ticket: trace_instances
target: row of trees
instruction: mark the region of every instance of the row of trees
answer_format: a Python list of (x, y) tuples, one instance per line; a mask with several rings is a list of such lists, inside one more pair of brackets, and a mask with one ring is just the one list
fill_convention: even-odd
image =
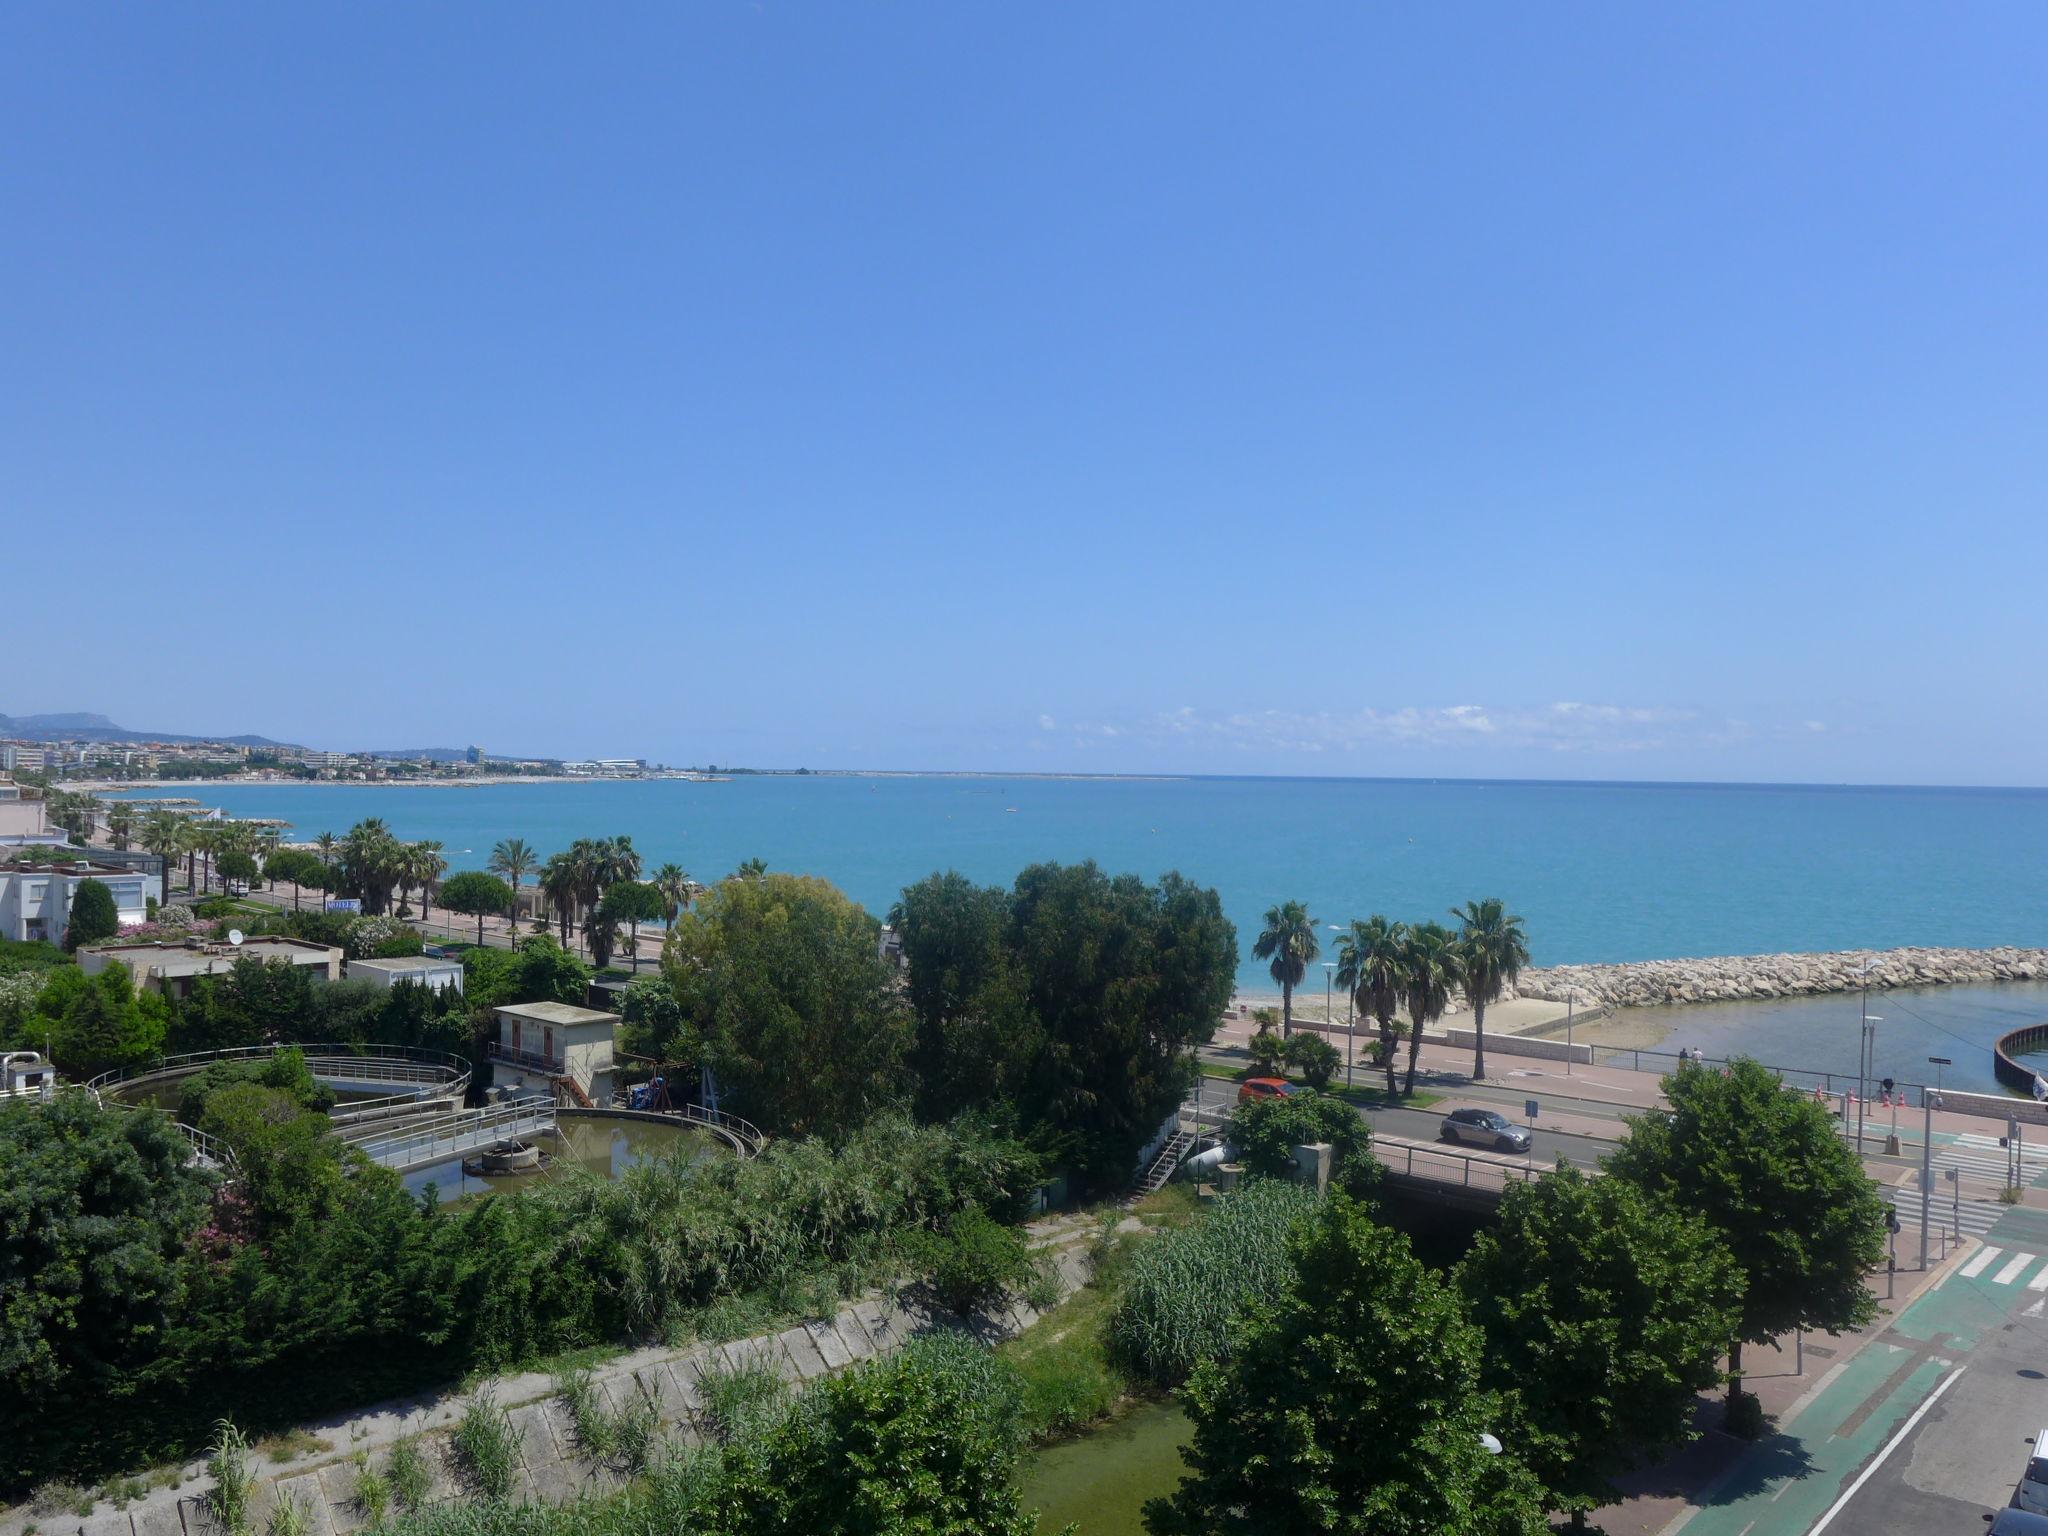
[[(1598, 1179), (1565, 1166), (1505, 1193), (1498, 1218), (1447, 1277), (1430, 1273), (1366, 1205), (1335, 1195), (1296, 1236), (1286, 1283), (1250, 1307), (1233, 1344), (1194, 1370), (1185, 1397), (1195, 1428), (1186, 1483), (1148, 1512), (1155, 1536), (1207, 1536), (1214, 1531), (1324, 1529), (1319, 1512), (1340, 1508), (1357, 1528), (1469, 1534), (1547, 1532), (1546, 1510), (1566, 1511), (1579, 1528), (1588, 1512), (1617, 1500), (1616, 1479), (1689, 1439), (1698, 1394), (1727, 1377), (1731, 1426), (1756, 1434), (1761, 1414), (1741, 1385), (1741, 1349), (1798, 1328), (1841, 1332), (1877, 1315), (1866, 1278), (1882, 1260), (1886, 1208), (1853, 1152), (1834, 1135), (1826, 1113), (1753, 1062), (1738, 1062), (1725, 1074), (1689, 1065), (1665, 1081), (1672, 1113), (1638, 1118)], [(1273, 1142), (1268, 1162), (1283, 1158), (1287, 1128), (1250, 1125), (1248, 1143)], [(1296, 1111), (1263, 1103), (1242, 1112), (1248, 1122)], [(1481, 1449), (1482, 1433), (1506, 1445), (1500, 1456)], [(1232, 1512), (1259, 1512), (1246, 1526)]]
[[(1405, 1092), (1413, 1094), (1422, 1030), (1442, 1017), (1460, 993), (1471, 1003), (1474, 1013), (1474, 1078), (1485, 1077), (1484, 1010), (1510, 987), (1530, 960), (1521, 918), (1508, 912), (1499, 898), (1485, 898), (1451, 910), (1456, 928), (1434, 921), (1404, 924), (1379, 915), (1353, 920), (1339, 932), (1334, 978), (1359, 1015), (1376, 1021), (1389, 1094), (1396, 1092), (1395, 1043), (1403, 1032), (1408, 1038)], [(1255, 957), (1269, 962), (1269, 971), (1283, 991), (1282, 1039), (1291, 1035), (1292, 995), (1322, 951), (1317, 922), (1301, 902), (1290, 901), (1269, 908), (1252, 950)], [(1409, 1015), (1405, 1031), (1397, 1020), (1403, 1008)]]

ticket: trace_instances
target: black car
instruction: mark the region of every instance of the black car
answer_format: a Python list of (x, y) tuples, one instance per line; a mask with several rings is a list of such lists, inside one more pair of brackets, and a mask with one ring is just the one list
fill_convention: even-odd
[(1527, 1153), (1532, 1145), (1528, 1129), (1512, 1123), (1496, 1111), (1476, 1109), (1457, 1109), (1445, 1116), (1440, 1127), (1440, 1135), (1442, 1140), (1482, 1146), (1501, 1151)]

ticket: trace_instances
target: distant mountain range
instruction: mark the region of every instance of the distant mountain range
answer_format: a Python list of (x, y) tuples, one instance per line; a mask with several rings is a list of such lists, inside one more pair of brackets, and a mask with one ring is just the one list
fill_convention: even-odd
[(71, 740), (105, 742), (158, 742), (183, 743), (214, 741), (254, 748), (279, 748), (293, 745), (258, 735), (202, 736), (171, 732), (131, 730), (117, 725), (107, 717), (98, 713), (73, 712), (13, 716), (0, 714), (0, 736), (38, 740)]

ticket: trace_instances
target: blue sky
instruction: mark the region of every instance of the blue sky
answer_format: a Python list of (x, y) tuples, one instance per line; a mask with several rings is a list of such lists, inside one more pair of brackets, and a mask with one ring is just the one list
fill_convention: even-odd
[(0, 712), (93, 708), (140, 728), (260, 732), (330, 746), (482, 742), (497, 750), (829, 766), (2048, 784), (2042, 621), (2048, 14), (2037, 7), (909, 5), (91, 7), (48, 3), (0, 15), (0, 544), (13, 568)]

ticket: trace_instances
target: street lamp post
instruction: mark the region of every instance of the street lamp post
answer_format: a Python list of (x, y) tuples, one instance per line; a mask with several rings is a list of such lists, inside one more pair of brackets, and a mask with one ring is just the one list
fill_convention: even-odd
[(1868, 976), (1874, 965), (1873, 961), (1866, 961), (1856, 972), (1861, 982), (1861, 1021), (1859, 1049), (1858, 1109), (1857, 1118), (1856, 1145), (1859, 1158), (1863, 1153), (1865, 1120), (1870, 1072), (1874, 1059), (1874, 1023), (1881, 1022), (1868, 1015)]
[[(1923, 1272), (1927, 1269), (1929, 1256), (1929, 1228), (1931, 1216), (1931, 1124), (1932, 1102), (1923, 1086), (1923, 1149), (1921, 1175), (1922, 1203), (1920, 1230), (1920, 1267)], [(1939, 1082), (1941, 1068), (1952, 1063), (1949, 1058), (1929, 1057), (1927, 1061), (1937, 1067), (1937, 1082)]]
[[(1323, 965), (1326, 977), (1325, 1033), (1324, 1037), (1327, 1041), (1327, 1033), (1334, 1029), (1333, 982), (1335, 962), (1325, 961)], [(1349, 1083), (1348, 1062), (1347, 1064), (1347, 1087)]]

